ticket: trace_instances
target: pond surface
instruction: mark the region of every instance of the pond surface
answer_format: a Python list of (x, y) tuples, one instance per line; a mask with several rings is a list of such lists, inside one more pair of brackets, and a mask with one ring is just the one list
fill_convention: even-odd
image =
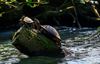
[(55, 27), (59, 32), (61, 36), (62, 40), (62, 48), (68, 51), (70, 53), (66, 54), (67, 55), (63, 58), (59, 58), (45, 57), (44, 56), (32, 57), (31, 58), (26, 55), (25, 55), (21, 53), (13, 46), (12, 47), (11, 36), (13, 33), (13, 31), (1, 32), (0, 35), (0, 64), (100, 64), (100, 34), (96, 35), (93, 35), (97, 32), (95, 28), (85, 28), (79, 29), (73, 28), (62, 26), (60, 27)]

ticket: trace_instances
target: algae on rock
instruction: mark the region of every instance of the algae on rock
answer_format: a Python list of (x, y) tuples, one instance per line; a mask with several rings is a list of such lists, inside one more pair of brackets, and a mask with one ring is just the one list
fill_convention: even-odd
[(56, 53), (56, 55), (58, 51), (58, 53), (62, 51), (61, 50), (55, 43), (56, 42), (54, 42), (50, 39), (48, 38), (44, 35), (35, 31), (32, 30), (34, 29), (27, 28), (24, 26), (22, 27), (20, 27), (22, 28), (18, 30), (15, 34), (13, 38), (13, 45), (20, 51), (25, 54), (30, 55), (39, 55), (43, 54), (44, 55), (48, 55), (49, 52), (49, 54)]

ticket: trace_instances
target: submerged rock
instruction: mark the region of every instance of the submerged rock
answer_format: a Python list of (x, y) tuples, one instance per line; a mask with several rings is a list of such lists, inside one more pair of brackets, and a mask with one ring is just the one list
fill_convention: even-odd
[(61, 48), (58, 47), (54, 41), (53, 43), (53, 41), (42, 34), (32, 30), (32, 29), (27, 28), (23, 27), (20, 27), (22, 28), (18, 30), (15, 34), (13, 38), (13, 45), (21, 52), (27, 55), (32, 56), (42, 55), (47, 56), (64, 56), (64, 54), (62, 52)]

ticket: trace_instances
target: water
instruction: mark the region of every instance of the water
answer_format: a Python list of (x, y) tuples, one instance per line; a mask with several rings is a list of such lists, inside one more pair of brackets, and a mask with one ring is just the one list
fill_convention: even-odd
[(62, 40), (62, 48), (68, 51), (70, 53), (66, 54), (67, 55), (63, 58), (59, 58), (45, 57), (44, 56), (32, 57), (31, 58), (26, 55), (25, 55), (21, 53), (13, 46), (12, 47), (11, 36), (13, 33), (13, 31), (3, 32), (0, 33), (0, 64), (100, 64), (100, 60), (99, 62), (100, 58), (100, 37), (96, 37), (92, 38), (94, 36), (90, 36), (97, 32), (96, 29), (90, 28), (85, 28), (79, 29), (67, 27), (62, 27), (62, 26), (60, 27), (56, 27), (56, 28), (59, 32), (61, 36)]

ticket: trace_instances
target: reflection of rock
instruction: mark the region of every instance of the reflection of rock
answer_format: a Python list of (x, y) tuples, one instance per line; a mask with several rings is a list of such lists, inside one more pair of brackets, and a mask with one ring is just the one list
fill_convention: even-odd
[(55, 58), (47, 57), (43, 56), (39, 56), (37, 57), (33, 57), (25, 59), (23, 59), (17, 64), (57, 64), (58, 63), (57, 60), (59, 59)]
[(55, 56), (64, 55), (60, 53), (63, 51), (62, 50), (56, 46), (58, 45), (54, 44), (56, 43), (54, 42), (43, 35), (43, 34), (35, 32), (27, 28), (23, 27), (22, 28), (19, 32), (18, 34), (17, 32), (13, 39), (13, 45), (20, 51), (25, 54), (30, 55), (28, 56), (41, 55), (51, 56)]

